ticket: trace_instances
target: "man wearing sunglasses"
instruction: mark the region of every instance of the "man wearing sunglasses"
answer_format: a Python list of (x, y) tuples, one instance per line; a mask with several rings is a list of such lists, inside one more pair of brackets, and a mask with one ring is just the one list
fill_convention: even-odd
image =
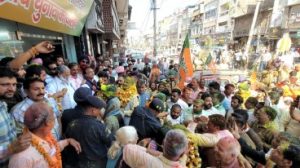
[(50, 61), (47, 65), (47, 72), (46, 79), (46, 83), (51, 83), (51, 82), (58, 74), (57, 69), (57, 65), (55, 61)]

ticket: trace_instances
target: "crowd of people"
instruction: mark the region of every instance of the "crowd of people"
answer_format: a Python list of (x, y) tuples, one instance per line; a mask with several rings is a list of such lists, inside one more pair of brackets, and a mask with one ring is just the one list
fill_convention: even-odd
[[(298, 62), (300, 57), (299, 53), (299, 49), (293, 48), (290, 49), (290, 51), (283, 53), (278, 53), (277, 52), (278, 56), (275, 56), (276, 53), (272, 52), (267, 48), (269, 47), (261, 47), (261, 49), (254, 53), (247, 56), (244, 49), (240, 49), (236, 50), (224, 48), (218, 49), (219, 48), (213, 49), (212, 48), (209, 52), (212, 57), (212, 59), (216, 66), (218, 70), (226, 70), (231, 69), (244, 70), (248, 68), (250, 69), (255, 68), (259, 70), (260, 71), (266, 70), (267, 69), (267, 65), (270, 61), (283, 62), (287, 67), (292, 68), (296, 60), (296, 62)], [(200, 54), (199, 57), (203, 57), (202, 62), (198, 60), (196, 56), (194, 64), (195, 67), (200, 67), (198, 66), (205, 68), (205, 63), (207, 56), (207, 54)]]
[(261, 167), (272, 168), (296, 168), (300, 166), (300, 98), (296, 91), (300, 85), (300, 66), (287, 70), (287, 76), (282, 80), (277, 79), (263, 80), (252, 76), (241, 80), (237, 83), (229, 83), (222, 87), (218, 81), (213, 81), (206, 86), (203, 78), (193, 78), (186, 81), (186, 85), (182, 88), (177, 87), (180, 77), (178, 71), (179, 65), (172, 62), (168, 64), (162, 60), (157, 63), (145, 61), (135, 60), (129, 56), (118, 64), (113, 64), (109, 58), (80, 57), (77, 63), (67, 63), (62, 56), (56, 56), (50, 55), (55, 49), (50, 42), (45, 41), (36, 45), (16, 58), (3, 58), (0, 63), (0, 167), (21, 168), (95, 168), (103, 167), (110, 168), (138, 168), (142, 167), (153, 168), (198, 168), (202, 167), (235, 168)]

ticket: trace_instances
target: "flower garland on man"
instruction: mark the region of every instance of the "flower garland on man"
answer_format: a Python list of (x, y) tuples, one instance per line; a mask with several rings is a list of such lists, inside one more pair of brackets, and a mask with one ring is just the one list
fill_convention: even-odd
[(62, 168), (62, 162), (60, 153), (66, 146), (71, 145), (76, 149), (77, 153), (81, 153), (81, 148), (79, 143), (73, 139), (65, 139), (58, 142), (55, 140), (51, 133), (51, 130), (54, 125), (54, 115), (52, 110), (47, 104), (43, 103), (35, 103), (29, 107), (26, 111), (24, 115), (24, 123), (26, 127), (23, 132), (31, 131), (30, 132), (32, 135), (31, 146), (24, 151), (19, 153), (12, 156), (9, 163), (9, 167), (14, 168), (24, 168), (22, 167), (31, 168), (37, 167), (50, 168)]
[(123, 85), (118, 87), (117, 90), (116, 94), (119, 99), (120, 99), (121, 103), (121, 107), (123, 108), (127, 107), (125, 106), (130, 102), (133, 97), (137, 95), (137, 93), (136, 82), (134, 78), (130, 77), (126, 77)]
[(124, 120), (125, 124), (128, 124), (132, 113), (135, 107), (139, 106), (138, 91), (137, 93), (136, 83), (137, 81), (132, 77), (126, 77), (124, 81), (124, 84), (118, 87), (117, 90), (116, 95), (119, 99), (121, 103), (121, 108), (124, 113)]

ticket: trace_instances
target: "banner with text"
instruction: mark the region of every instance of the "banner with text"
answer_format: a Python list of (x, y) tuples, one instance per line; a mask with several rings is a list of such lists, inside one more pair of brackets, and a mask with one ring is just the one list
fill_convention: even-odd
[(63, 33), (76, 36), (79, 36), (85, 23), (87, 16), (88, 15), (93, 2), (93, 0), (0, 0), (0, 18), (6, 19), (30, 25), (41, 28)]

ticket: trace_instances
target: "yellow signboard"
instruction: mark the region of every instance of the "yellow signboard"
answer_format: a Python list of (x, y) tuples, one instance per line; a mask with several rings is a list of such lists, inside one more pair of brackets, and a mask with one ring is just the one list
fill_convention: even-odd
[(0, 0), (0, 18), (2, 18), (26, 24), (41, 28), (63, 33), (72, 35), (79, 36), (83, 27), (85, 23), (86, 18), (89, 12), (93, 2), (93, 0)]

